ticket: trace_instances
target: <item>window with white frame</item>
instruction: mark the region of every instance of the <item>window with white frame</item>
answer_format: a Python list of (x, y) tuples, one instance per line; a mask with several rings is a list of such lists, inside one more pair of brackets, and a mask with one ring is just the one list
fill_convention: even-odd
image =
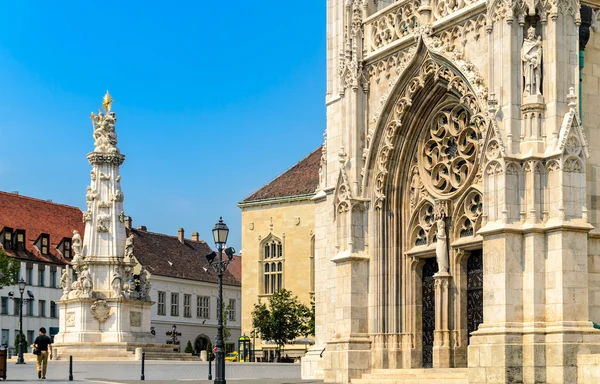
[(46, 302), (45, 300), (41, 300), (37, 303), (39, 303), (39, 307), (38, 316), (42, 317), (46, 317)]
[(166, 315), (166, 309), (165, 305), (166, 297), (166, 292), (162, 291), (159, 291), (158, 294), (158, 299), (157, 314), (160, 315)]
[(210, 297), (208, 296), (198, 296), (197, 299), (197, 317), (200, 318), (204, 318), (206, 319), (210, 318)]
[(184, 294), (184, 317), (191, 317), (191, 295), (189, 294)]
[(177, 293), (171, 293), (171, 316), (179, 316), (179, 312), (178, 308), (179, 304), (179, 294)]
[(277, 239), (273, 239), (264, 243), (263, 250), (263, 294), (272, 294), (279, 291), (283, 288), (283, 249), (281, 241)]
[(229, 299), (228, 314), (228, 320), (231, 321), (235, 321), (236, 319), (236, 300), (234, 299)]

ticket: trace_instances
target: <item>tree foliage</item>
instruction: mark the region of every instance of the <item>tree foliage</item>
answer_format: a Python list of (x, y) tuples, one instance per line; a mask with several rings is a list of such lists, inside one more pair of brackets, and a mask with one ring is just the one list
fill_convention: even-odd
[(223, 343), (225, 344), (231, 336), (231, 331), (228, 327), (228, 321), (230, 310), (231, 309), (229, 303), (223, 310), (222, 314), (223, 318)]
[(184, 351), (186, 353), (193, 353), (194, 351), (194, 349), (193, 348), (190, 340), (188, 340), (187, 344)]
[(307, 336), (313, 332), (311, 328), (311, 320), (313, 323), (312, 328), (314, 328), (314, 318), (312, 309), (299, 301), (297, 296), (293, 296), (292, 292), (284, 289), (274, 294), (269, 298), (269, 305), (263, 302), (256, 303), (252, 314), (252, 323), (254, 328), (260, 333), (261, 337), (264, 341), (273, 341), (277, 346), (277, 355), (279, 359), (280, 352), (283, 346), (302, 336)]
[(14, 285), (17, 283), (20, 264), (14, 258), (9, 256), (0, 248), (0, 288), (9, 286)]
[[(19, 334), (17, 334), (15, 338), (15, 344), (14, 342), (15, 348), (15, 352), (18, 353), (19, 349), (19, 342), (21, 339), (21, 335)], [(26, 337), (23, 333), (23, 344), (22, 342), (23, 348), (23, 352), (26, 353), (27, 351), (27, 342)]]

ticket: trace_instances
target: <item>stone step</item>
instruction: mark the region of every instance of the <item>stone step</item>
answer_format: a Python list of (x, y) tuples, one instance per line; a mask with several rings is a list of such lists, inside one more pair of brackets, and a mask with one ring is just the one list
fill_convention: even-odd
[(199, 357), (196, 355), (187, 354), (183, 353), (166, 353), (162, 352), (158, 353), (154, 352), (145, 352), (145, 360), (165, 360), (188, 361), (201, 361)]
[(468, 368), (440, 368), (438, 369), (376, 369), (368, 374), (364, 374), (362, 378), (352, 380), (352, 384), (468, 384)]

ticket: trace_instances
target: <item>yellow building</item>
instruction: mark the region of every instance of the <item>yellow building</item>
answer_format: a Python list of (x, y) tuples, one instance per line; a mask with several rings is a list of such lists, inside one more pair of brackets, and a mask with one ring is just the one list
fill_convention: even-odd
[[(253, 330), (252, 325), (252, 311), (258, 300), (266, 300), (273, 293), (284, 288), (290, 291), (308, 306), (314, 293), (314, 204), (311, 200), (319, 183), (319, 168), (321, 157), (321, 148), (319, 148), (275, 179), (239, 203), (242, 213), (242, 334), (251, 335)], [(273, 358), (275, 346), (256, 338), (256, 358), (268, 360)], [(282, 356), (293, 357), (303, 355), (306, 345), (290, 345), (285, 347)]]

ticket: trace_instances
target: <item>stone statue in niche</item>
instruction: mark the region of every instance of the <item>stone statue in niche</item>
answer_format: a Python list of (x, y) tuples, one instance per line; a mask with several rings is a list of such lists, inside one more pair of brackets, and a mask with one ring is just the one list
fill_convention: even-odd
[(446, 210), (440, 205), (436, 214), (437, 232), (436, 236), (437, 240), (436, 245), (436, 259), (438, 266), (438, 274), (447, 274), (449, 270), (448, 251), (445, 218), (446, 220)]
[(532, 25), (527, 31), (527, 36), (524, 40), (522, 48), (521, 56), (523, 67), (524, 85), (523, 96), (525, 97), (533, 95), (541, 95), (541, 75), (542, 53), (542, 44), (540, 36), (535, 37), (535, 29)]
[(148, 274), (147, 270), (145, 266), (142, 266), (139, 275), (140, 297), (141, 300), (150, 300), (150, 296), (149, 294), (151, 287), (150, 283), (148, 280)]

